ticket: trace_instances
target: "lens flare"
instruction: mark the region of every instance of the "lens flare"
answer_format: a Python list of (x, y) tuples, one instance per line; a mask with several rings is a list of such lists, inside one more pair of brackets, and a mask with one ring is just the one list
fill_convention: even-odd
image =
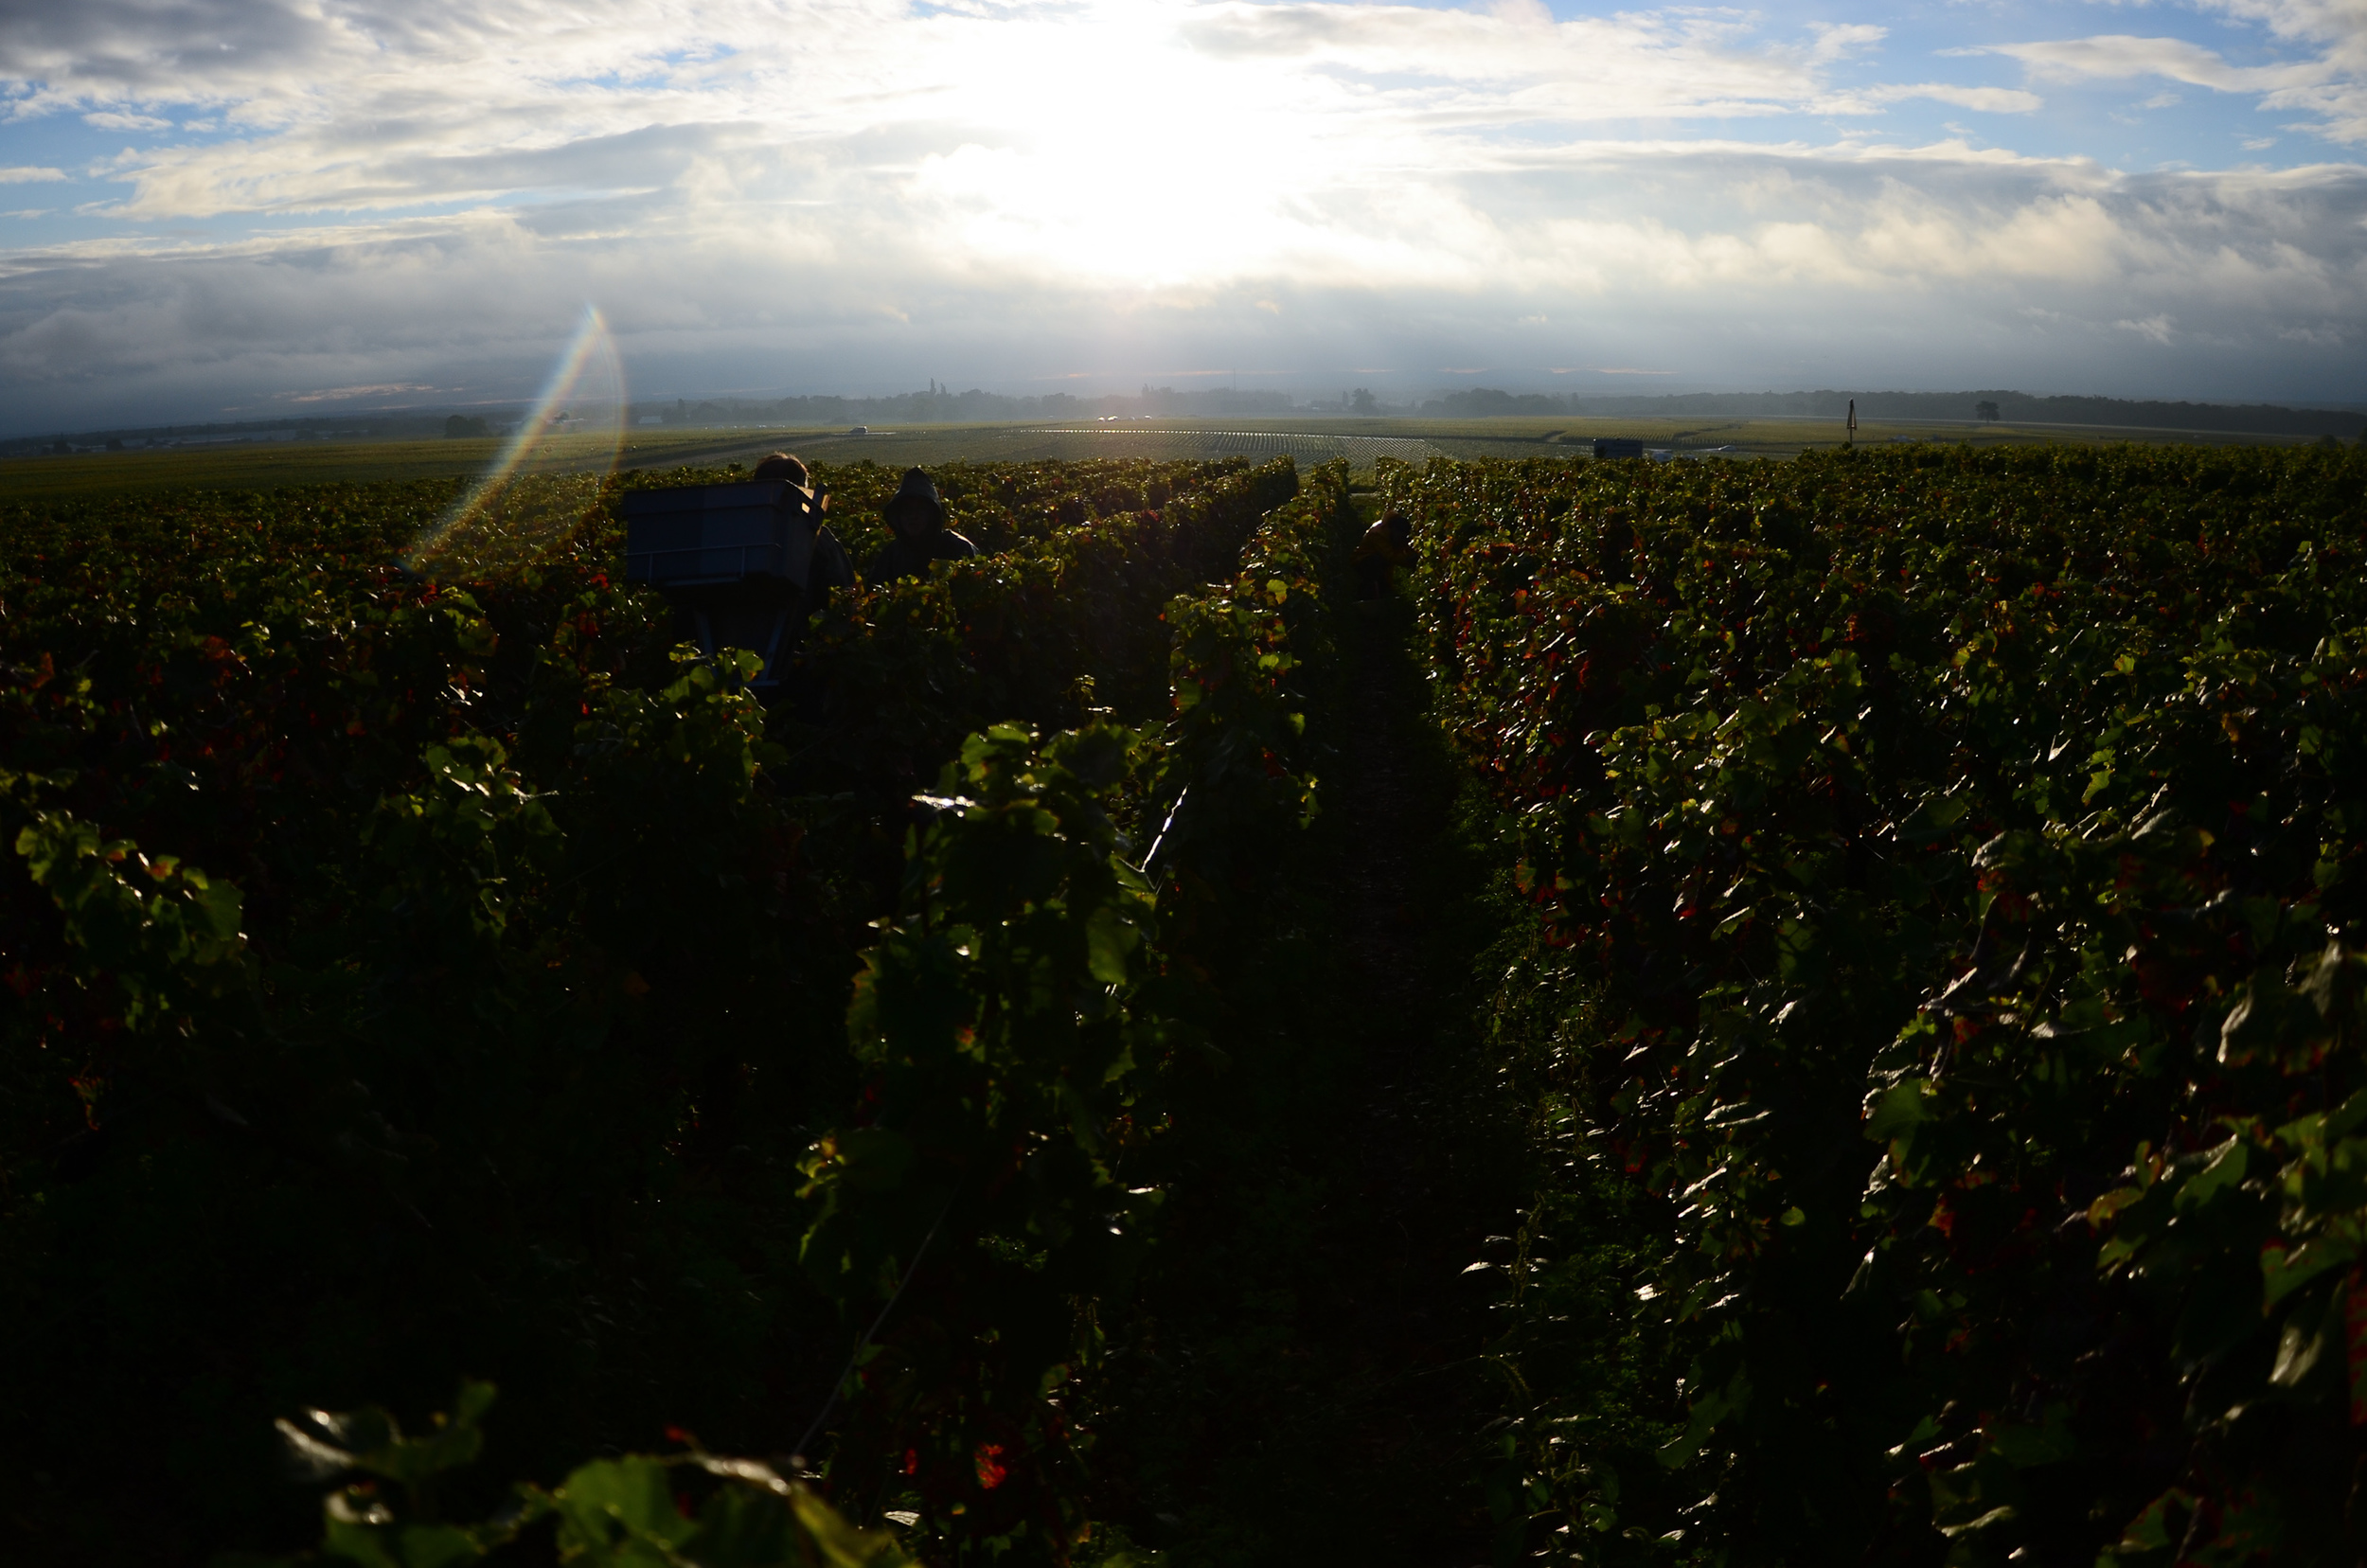
[(627, 413), (624, 377), (614, 343), (597, 308), (587, 306), (581, 324), (527, 416), (508, 437), (492, 468), (412, 543), (403, 560), (409, 570), (433, 579), (492, 579), (541, 557), (573, 535), (592, 508), (621, 450)]

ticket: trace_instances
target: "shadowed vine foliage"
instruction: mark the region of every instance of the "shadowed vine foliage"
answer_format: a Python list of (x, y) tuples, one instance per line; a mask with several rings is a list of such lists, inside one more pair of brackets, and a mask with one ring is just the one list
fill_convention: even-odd
[[(1063, 1560), (1092, 1538), (1091, 1382), (1150, 1254), (1164, 1191), (1157, 1145), (1177, 1131), (1165, 1084), (1177, 1059), (1202, 1056), (1242, 947), (1163, 941), (1164, 916), (1179, 907), (1203, 930), (1255, 926), (1263, 882), (1235, 856), (1242, 834), (1271, 846), (1306, 825), (1314, 805), (1304, 745), (1303, 676), (1329, 653), (1318, 573), (1347, 515), (1345, 466), (1330, 465), (1258, 528), (1233, 583), (1173, 606), (1177, 712), (1165, 736), (1100, 722), (1045, 739), (1009, 723), (970, 736), (911, 829), (899, 913), (881, 921), (846, 1013), (849, 1041), (863, 1080), (858, 1119), (818, 1137), (801, 1163), (813, 1213), (799, 1252), (807, 1277), (863, 1328), (839, 1391), (848, 1415), (830, 1440), (826, 1495), (763, 1464), (690, 1452), (591, 1462), (552, 1488), (514, 1486), (474, 1524), (449, 1522), (432, 1478), (477, 1457), (489, 1387), (472, 1383), (429, 1438), (407, 1439), (383, 1410), (280, 1422), (283, 1437), (318, 1474), (365, 1476), (326, 1498), (321, 1555), (381, 1568), (445, 1568), (544, 1540), (562, 1562), (894, 1568), (902, 1548), (848, 1523), (839, 1509), (898, 1516), (928, 1559)], [(1144, 807), (1155, 818), (1196, 792), (1203, 828), (1161, 838), (1147, 872), (1119, 819)]]
[[(313, 1410), (276, 1423), (295, 1470), (316, 1480), (351, 1478), (323, 1498), (320, 1558), (363, 1568), (459, 1568), (525, 1546), (574, 1568), (645, 1568), (651, 1564), (698, 1564), (702, 1568), (907, 1568), (910, 1560), (887, 1532), (857, 1529), (810, 1486), (785, 1478), (762, 1462), (715, 1456), (694, 1447), (670, 1455), (629, 1454), (581, 1463), (555, 1487), (518, 1483), (481, 1519), (461, 1523), (450, 1517), (454, 1474), (483, 1451), (482, 1418), (495, 1399), (491, 1383), (463, 1382), (452, 1412), (436, 1412), (426, 1436), (406, 1436), (395, 1416), (376, 1406), (344, 1414)], [(275, 1560), (235, 1553), (216, 1560), (224, 1568), (264, 1568)]]
[[(1024, 462), (951, 462), (928, 471), (949, 508), (950, 525), (987, 553), (1006, 553), (1094, 521), (1147, 511), (1165, 515), (1179, 501), (1190, 511), (1211, 504), (1201, 493), (1253, 468), (1247, 457), (1167, 460), (1133, 458)], [(811, 475), (832, 494), (828, 520), (860, 563), (891, 540), (880, 509), (899, 487), (903, 470), (867, 462), (816, 465)], [(704, 469), (629, 471), (620, 480), (628, 489), (707, 482), (721, 476)], [(1223, 576), (1229, 561), (1211, 575)]]
[[(1, 1318), (10, 1329), (0, 1518), (60, 1559), (175, 1561), (229, 1541), (413, 1568), (477, 1560), (845, 1564), (1104, 1554), (1095, 1408), (1139, 1279), (1163, 1267), (1157, 1219), (1194, 1167), (1270, 898), (1319, 798), (1304, 715), (1330, 650), (1320, 579), (1344, 534), (1345, 471), (1283, 465), (995, 466), (940, 475), (957, 520), (999, 554), (834, 604), (810, 637), (797, 699), (768, 716), (742, 688), (748, 661), (684, 654), (661, 604), (609, 581), (616, 539), (605, 509), (535, 568), (497, 583), (427, 586), (374, 565), (439, 508), (449, 487), (396, 486), (16, 510), (0, 561), (0, 936)], [(2100, 450), (1834, 455), (1753, 467), (1444, 463), (1383, 475), (1419, 524), (1418, 594), (1438, 715), (1498, 813), (1504, 874), (1526, 900), (1487, 1022), (1531, 1121), (1539, 1188), (1502, 1279), (1507, 1402), (1489, 1486), (1504, 1559), (2138, 1564), (2357, 1561), (2367, 1542), (2367, 1076), (2359, 1062), (2367, 516), (2354, 454)], [(415, 1438), (366, 1399), (423, 1410), (461, 1365), (500, 1375), (510, 1401), (492, 1428), (477, 1383)], [(893, 472), (826, 472), (851, 544)], [(285, 1446), (336, 1487), (324, 1506), (267, 1480)]]
[(863, 1123), (826, 1134), (806, 1161), (820, 1211), (804, 1239), (804, 1262), (822, 1290), (864, 1313), (902, 1296), (886, 1340), (859, 1360), (855, 1420), (840, 1440), (832, 1478), (861, 1495), (908, 1491), (925, 1530), (988, 1539), (1025, 1533), (1065, 1542), (1083, 1489), (1074, 1462), (1069, 1363), (1077, 1360), (1080, 1308), (1120, 1295), (1139, 1260), (1157, 1191), (1129, 1188), (1128, 1165), (1160, 1122), (1154, 1075), (1173, 1042), (1155, 1002), (1155, 896), (1127, 857), (1106, 804), (1141, 762), (1142, 741), (1134, 733), (1098, 724), (1037, 746), (1028, 731), (1001, 725), (972, 738), (925, 804), (937, 815), (914, 845), (902, 910), (867, 953), (847, 1020), (857, 1060), (867, 1072)]
[(2210, 1564), (2358, 1561), (2367, 1474), (2367, 1071), (2359, 997), (2367, 814), (2367, 467), (2348, 454), (2127, 449), (1812, 455), (1786, 465), (1433, 465), (1385, 475), (1417, 523), (1423, 612), (1441, 717), (1499, 809), (1505, 863), (1536, 911), (1497, 999), (1500, 1049), (1534, 1110), (1540, 1186), (1508, 1284), (1505, 1550), (1573, 1561)]
[[(1167, 703), (1166, 603), (1175, 596), (1230, 576), (1260, 517), (1295, 495), (1299, 481), (1290, 458), (1253, 469), (1224, 464), (1201, 489), (1170, 499), (1163, 509), (1119, 512), (1050, 526), (1023, 548), (955, 564), (833, 604), (819, 619), (803, 659), (805, 688), (818, 692), (813, 737), (800, 756), (810, 775), (861, 793), (909, 796), (983, 719), (1011, 720), (1047, 730), (1077, 726), (1097, 708), (1136, 723), (1156, 719)], [(1074, 495), (1054, 503), (1056, 517), (1085, 510)]]
[(1224, 1000), (1251, 952), (1263, 880), (1236, 857), (1243, 843), (1277, 844), (1302, 829), (1314, 808), (1300, 676), (1328, 654), (1317, 574), (1346, 512), (1346, 470), (1319, 468), (1299, 498), (1269, 513), (1222, 589), (1173, 602), (1175, 713), (1162, 734), (1098, 723), (1042, 741), (1015, 725), (973, 735), (929, 795), (906, 862), (902, 906), (866, 955), (847, 1022), (864, 1073), (861, 1118), (820, 1138), (804, 1165), (820, 1209), (802, 1244), (806, 1268), (858, 1321), (882, 1311), (851, 1368), (850, 1417), (829, 1469), (840, 1496), (885, 1499), (912, 1514), (928, 1556), (955, 1556), (967, 1544), (1061, 1558), (1090, 1538), (1092, 1391), (1143, 1268), (1156, 1265), (1154, 1219), (1177, 1173), (1175, 1073), (1219, 1053)]
[[(973, 625), (1009, 619), (998, 596), (1049, 581), (1026, 669), (939, 623), (961, 690), (991, 705), (917, 736), (884, 709), (836, 714), (824, 756), (813, 726), (763, 711), (740, 686), (747, 662), (681, 656), (663, 603), (611, 580), (618, 537), (605, 505), (534, 567), (491, 584), (424, 585), (382, 565), (448, 499), (449, 485), (386, 485), (11, 508), (0, 567), (0, 829), (15, 853), (0, 888), (0, 972), (14, 1004), (0, 1025), (0, 1321), (43, 1355), (10, 1359), (0, 1440), (9, 1453), (6, 1518), (62, 1557), (182, 1560), (212, 1544), (302, 1540), (305, 1501), (278, 1485), (270, 1417), (312, 1403), (423, 1406), (460, 1366), (499, 1372), (511, 1400), (486, 1453), (489, 1470), (550, 1476), (595, 1446), (628, 1452), (678, 1424), (748, 1452), (790, 1443), (832, 1388), (848, 1335), (799, 1260), (808, 1149), (869, 1071), (846, 1050), (847, 987), (898, 886), (863, 846), (898, 841), (912, 819), (905, 799), (850, 786), (937, 770), (969, 728), (1075, 697), (1088, 675), (1135, 695), (1161, 690), (1166, 638), (1115, 622), (1095, 595), (1130, 547), (1156, 560), (1117, 588), (1129, 615), (1202, 579), (1291, 480), (1287, 465), (1247, 476), (1239, 464), (982, 466), (954, 484), (957, 522), (1007, 517), (1009, 554), (855, 599), (843, 614), (958, 594)], [(136, 1407), (148, 1437), (127, 1454), (103, 1433)], [(877, 677), (845, 650), (828, 678), (854, 687)], [(842, 497), (895, 476), (823, 472)], [(1164, 502), (1159, 525), (1125, 508)]]

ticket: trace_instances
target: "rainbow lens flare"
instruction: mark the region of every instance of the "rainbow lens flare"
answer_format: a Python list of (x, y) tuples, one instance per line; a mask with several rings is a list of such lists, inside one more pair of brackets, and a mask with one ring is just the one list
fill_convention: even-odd
[(403, 559), (409, 570), (437, 579), (485, 580), (529, 563), (573, 537), (592, 509), (621, 449), (627, 414), (624, 374), (613, 339), (597, 308), (587, 306), (581, 323), (528, 415), (509, 436), (490, 470), (413, 543)]

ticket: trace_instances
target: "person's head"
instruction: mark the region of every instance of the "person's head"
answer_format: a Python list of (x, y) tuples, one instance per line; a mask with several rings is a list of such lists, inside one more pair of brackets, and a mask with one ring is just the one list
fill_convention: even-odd
[(1401, 547), (1410, 543), (1413, 528), (1410, 519), (1403, 511), (1392, 510), (1380, 521), (1390, 539)]
[(753, 478), (758, 481), (783, 480), (803, 488), (810, 484), (810, 475), (806, 467), (798, 457), (785, 453), (775, 452), (761, 459), (754, 470)]
[(924, 541), (946, 527), (947, 509), (933, 482), (919, 467), (908, 468), (896, 494), (884, 505), (882, 516), (892, 530), (900, 538)]

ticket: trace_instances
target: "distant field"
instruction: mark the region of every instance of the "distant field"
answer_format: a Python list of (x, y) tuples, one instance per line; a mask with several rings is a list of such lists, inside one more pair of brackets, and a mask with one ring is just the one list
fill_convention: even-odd
[[(1775, 418), (1699, 420), (1541, 418), (1478, 419), (1260, 418), (1219, 420), (1180, 419), (1104, 425), (1086, 421), (924, 426), (852, 437), (843, 431), (703, 427), (631, 434), (617, 462), (627, 469), (751, 462), (770, 451), (786, 449), (836, 464), (868, 460), (894, 467), (955, 460), (1071, 459), (1117, 456), (1161, 458), (1290, 455), (1307, 464), (1344, 456), (1360, 471), (1384, 455), (1418, 462), (1435, 454), (1463, 458), (1573, 455), (1599, 437), (1630, 437), (1683, 456), (1783, 457), (1845, 441), (1839, 421)], [(0, 501), (170, 489), (258, 490), (344, 481), (470, 477), (486, 472), (502, 448), (496, 439), (286, 441), (0, 460)], [(2069, 426), (1867, 420), (1860, 425), (1860, 445), (1929, 440), (1988, 446), (2110, 442), (2303, 445), (2309, 437)]]

